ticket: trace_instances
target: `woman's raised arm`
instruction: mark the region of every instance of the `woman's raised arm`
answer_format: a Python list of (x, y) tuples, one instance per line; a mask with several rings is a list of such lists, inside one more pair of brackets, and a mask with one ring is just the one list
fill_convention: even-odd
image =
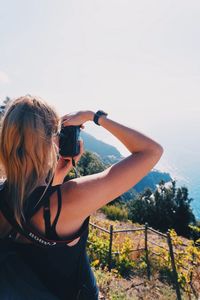
[[(85, 218), (98, 209), (122, 194), (128, 190), (136, 184), (154, 167), (161, 157), (163, 153), (163, 149), (160, 144), (142, 133), (132, 128), (123, 125), (117, 122), (112, 120), (105, 116), (101, 116), (99, 119), (99, 124), (107, 130), (124, 144), (126, 148), (130, 151), (130, 155), (119, 162), (114, 164), (98, 174), (89, 175), (79, 178), (73, 179), (64, 184), (62, 190), (63, 198), (73, 199), (70, 205), (74, 207), (74, 216), (81, 218)], [(94, 116), (94, 112), (90, 111), (85, 112), (85, 118), (92, 121)], [(73, 117), (71, 117), (71, 123), (66, 121), (66, 125), (70, 125), (73, 124)], [(64, 204), (63, 206), (63, 215), (64, 213)]]

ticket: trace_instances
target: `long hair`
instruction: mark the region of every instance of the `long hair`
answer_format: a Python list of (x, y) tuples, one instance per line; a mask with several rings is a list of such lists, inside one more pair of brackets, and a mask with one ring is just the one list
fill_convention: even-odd
[(58, 132), (60, 125), (58, 116), (54, 109), (38, 97), (33, 97), (28, 95), (19, 98), (11, 102), (5, 113), (2, 122), (0, 138), (0, 161), (3, 166), (7, 180), (8, 192), (8, 200), (10, 205), (13, 209), (14, 215), (19, 224), (22, 225), (22, 220), (25, 220), (24, 209), (25, 201), (31, 193), (40, 183), (51, 179), (55, 170), (57, 158), (57, 150), (53, 141), (53, 136)]

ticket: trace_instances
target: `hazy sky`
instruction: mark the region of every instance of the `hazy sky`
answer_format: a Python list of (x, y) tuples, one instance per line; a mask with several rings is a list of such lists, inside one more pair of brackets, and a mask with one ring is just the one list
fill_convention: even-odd
[[(27, 93), (40, 96), (52, 103), (61, 114), (83, 109), (97, 110), (102, 109), (108, 112), (110, 118), (139, 130), (155, 139), (165, 148), (165, 152), (157, 167), (184, 177), (188, 170), (200, 163), (200, 145), (199, 141), (200, 119), (200, 1), (169, 0), (142, 0), (138, 1), (130, 0), (86, 0), (82, 1), (68, 0), (36, 0), (32, 1), (18, 0), (0, 1), (0, 100), (6, 96), (17, 97)], [(95, 136), (115, 145), (126, 155), (125, 149), (107, 132), (92, 123), (87, 123), (86, 130)], [(195, 177), (200, 174), (197, 170)]]

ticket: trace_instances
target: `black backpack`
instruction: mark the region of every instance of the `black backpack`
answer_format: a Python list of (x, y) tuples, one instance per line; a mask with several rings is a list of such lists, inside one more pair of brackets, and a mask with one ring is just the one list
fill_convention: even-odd
[[(0, 239), (0, 300), (58, 300), (58, 298), (49, 291), (45, 285), (41, 282), (37, 276), (27, 264), (23, 260), (13, 246), (12, 240), (8, 238)], [(27, 226), (25, 223), (22, 229), (19, 224), (18, 224), (13, 215), (6, 202), (2, 203), (0, 196), (0, 210), (3, 215), (12, 226), (13, 232), (18, 233), (24, 236), (32, 242), (37, 245), (50, 248), (55, 247), (63, 247), (66, 243), (71, 241), (63, 241), (49, 240), (37, 234)], [(82, 294), (81, 293), (81, 282), (80, 287), (76, 299), (80, 299), (78, 295)], [(0, 195), (3, 188), (3, 184), (0, 184)], [(67, 298), (67, 294), (65, 299), (72, 300)], [(81, 281), (79, 278), (77, 280)]]

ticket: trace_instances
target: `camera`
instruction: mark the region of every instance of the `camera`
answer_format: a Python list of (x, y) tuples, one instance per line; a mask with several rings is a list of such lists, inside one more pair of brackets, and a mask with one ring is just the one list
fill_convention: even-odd
[(62, 125), (59, 135), (59, 154), (62, 156), (66, 156), (73, 157), (79, 154), (80, 152), (80, 146), (79, 142), (80, 132), (80, 126), (64, 126)]

